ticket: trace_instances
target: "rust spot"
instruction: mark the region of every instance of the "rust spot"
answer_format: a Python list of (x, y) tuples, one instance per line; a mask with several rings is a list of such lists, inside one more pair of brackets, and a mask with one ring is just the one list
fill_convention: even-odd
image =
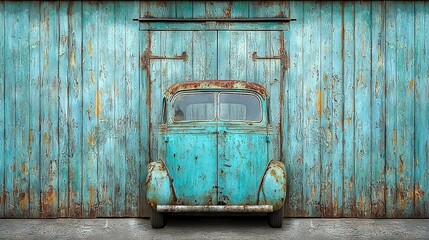
[(414, 189), (414, 198), (415, 202), (420, 202), (420, 198), (423, 197), (424, 197), (424, 190), (423, 192), (420, 188), (420, 184), (421, 183), (417, 182)]
[(325, 74), (323, 79), (325, 80), (323, 81), (327, 81), (328, 79), (328, 75)]
[(28, 169), (25, 163), (21, 163), (21, 169), (22, 173), (26, 174), (27, 172), (28, 174)]
[(228, 2), (228, 6), (224, 9), (223, 8), (224, 17), (227, 18), (231, 18), (231, 13), (232, 3), (230, 2)]
[(94, 137), (93, 133), (90, 133), (88, 137), (88, 143), (91, 148), (93, 148), (95, 144), (94, 141)]
[(414, 89), (414, 83), (415, 85), (414, 80), (410, 80), (409, 85), (410, 89)]
[(317, 92), (317, 109), (319, 117), (321, 116), (322, 112), (323, 97), (321, 89), (318, 89)]
[(49, 134), (48, 133), (44, 133), (42, 139), (43, 144), (47, 144), (50, 143), (51, 138)]
[(237, 89), (248, 90), (253, 91), (258, 93), (264, 97), (267, 97), (267, 91), (262, 85), (252, 82), (239, 81), (231, 80), (208, 80), (206, 81), (192, 81), (180, 82), (173, 85), (166, 91), (166, 97), (170, 97), (180, 91), (192, 90), (199, 89)]
[(393, 145), (396, 146), (397, 140), (397, 133), (395, 128), (393, 131), (393, 137), (392, 142), (393, 140)]
[(28, 205), (29, 199), (29, 194), (27, 192), (23, 192), (22, 194), (21, 192), (20, 199), (20, 205), (22, 210), (26, 210)]
[(403, 154), (401, 154), (399, 158), (400, 160), (398, 168), (399, 173), (403, 173), (405, 169), (403, 158)]
[(93, 208), (94, 206), (94, 201), (95, 203), (94, 198), (94, 190), (92, 186), (89, 187), (90, 203), (90, 208)]
[(99, 90), (97, 90), (95, 103), (96, 105), (96, 111), (95, 113), (97, 118), (101, 117), (100, 116), (101, 108), (101, 100), (100, 102), (101, 91)]
[(29, 132), (29, 145), (31, 146), (32, 145), (34, 140), (33, 135), (33, 129), (30, 129)]
[(362, 196), (363, 195), (360, 195), (359, 200), (359, 209), (360, 211), (364, 211), (364, 204), (365, 206), (364, 200)]
[(89, 43), (89, 55), (92, 59), (93, 53), (92, 40), (90, 40)]
[(56, 199), (56, 193), (54, 190), (53, 186), (49, 186), (48, 190), (47, 192), (43, 192), (41, 198), (41, 215), (44, 217), (53, 217), (55, 213), (54, 213), (52, 208)]
[(399, 189), (398, 192), (398, 199), (400, 207), (400, 210), (404, 210), (406, 207), (406, 202), (407, 204), (406, 198), (406, 194), (403, 189)]

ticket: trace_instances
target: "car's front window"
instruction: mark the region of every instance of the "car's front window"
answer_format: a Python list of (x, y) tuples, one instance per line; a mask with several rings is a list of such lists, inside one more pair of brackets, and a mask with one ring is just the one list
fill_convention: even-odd
[(215, 97), (213, 93), (179, 93), (173, 102), (173, 121), (177, 122), (186, 121), (203, 121), (214, 120), (215, 116)]
[(256, 95), (252, 94), (240, 93), (219, 93), (219, 119), (227, 121), (241, 121), (260, 122), (262, 119), (262, 110), (261, 104), (259, 99)]

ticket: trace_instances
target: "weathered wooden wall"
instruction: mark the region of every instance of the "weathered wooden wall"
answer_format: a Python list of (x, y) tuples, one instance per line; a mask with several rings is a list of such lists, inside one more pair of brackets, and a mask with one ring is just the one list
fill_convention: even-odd
[[(193, 79), (236, 78), (263, 81), (279, 104), (273, 114), (277, 118), (282, 144), (276, 152), (285, 161), (288, 172), (288, 196), (286, 204), (286, 216), (323, 217), (429, 217), (429, 4), (425, 2), (217, 2), (184, 1), (175, 2), (0, 2), (0, 111), (0, 177), (0, 218), (33, 217), (100, 217), (147, 216), (144, 198), (145, 166), (156, 154), (155, 133), (160, 106), (159, 101), (163, 88), (175, 81), (174, 76), (185, 76), (184, 80)], [(131, 20), (140, 17), (217, 18), (289, 16), (298, 19), (280, 32), (157, 32), (139, 31), (139, 23)], [(148, 49), (156, 56), (180, 56), (185, 47), (190, 61), (166, 61), (159, 59), (148, 67), (140, 61)], [(282, 44), (287, 54), (287, 68), (278, 59), (255, 61), (250, 53), (239, 50), (258, 48), (258, 54), (274, 57)]]

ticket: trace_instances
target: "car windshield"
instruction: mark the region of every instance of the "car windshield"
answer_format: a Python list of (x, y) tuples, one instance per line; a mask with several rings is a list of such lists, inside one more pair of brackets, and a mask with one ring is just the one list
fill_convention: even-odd
[(237, 93), (219, 93), (219, 119), (227, 121), (245, 121), (258, 122), (262, 120), (262, 115), (261, 104), (259, 98), (253, 94)]
[(173, 106), (173, 119), (175, 122), (186, 121), (195, 121), (214, 120), (215, 113), (214, 94), (212, 93), (182, 93), (178, 94), (174, 101)]

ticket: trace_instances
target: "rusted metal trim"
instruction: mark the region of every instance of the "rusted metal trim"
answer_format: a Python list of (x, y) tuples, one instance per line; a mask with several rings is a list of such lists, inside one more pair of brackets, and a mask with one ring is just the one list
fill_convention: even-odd
[(182, 205), (157, 205), (156, 211), (159, 212), (171, 212), (169, 213), (176, 212), (182, 213), (189, 212), (227, 212), (246, 213), (250, 212), (255, 213), (266, 213), (273, 212), (273, 205), (202, 205), (198, 206)]
[(209, 18), (189, 18), (185, 19), (175, 18), (145, 18), (133, 19), (133, 21), (146, 22), (151, 23), (155, 22), (170, 23), (185, 23), (218, 22), (228, 22), (232, 23), (239, 22), (244, 23), (251, 22), (255, 23), (262, 22), (285, 22), (296, 21), (296, 19), (294, 19), (287, 17), (275, 17), (271, 18), (221, 18), (217, 19)]
[(180, 60), (187, 61), (188, 57), (188, 56), (186, 52), (182, 52), (182, 54), (180, 55), (176, 55), (172, 57), (162, 56), (148, 55), (149, 59), (167, 60)]
[(200, 90), (217, 89), (232, 89), (247, 90), (252, 91), (258, 93), (265, 99), (268, 95), (267, 91), (262, 85), (252, 82), (241, 81), (235, 80), (208, 80), (204, 81), (192, 81), (180, 82), (173, 85), (167, 90), (165, 94), (168, 99), (175, 94), (180, 91), (202, 89)]
[(258, 60), (273, 59), (282, 59), (281, 56), (277, 56), (265, 57), (259, 57), (257, 54), (257, 52), (253, 52), (252, 55), (252, 60), (254, 61)]

